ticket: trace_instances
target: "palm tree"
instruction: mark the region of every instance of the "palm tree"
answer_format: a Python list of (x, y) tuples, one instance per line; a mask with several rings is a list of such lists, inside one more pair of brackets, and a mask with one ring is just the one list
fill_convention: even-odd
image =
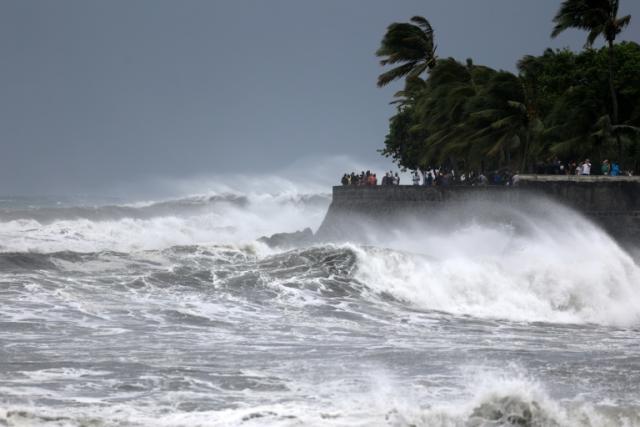
[[(541, 131), (542, 121), (533, 114), (520, 78), (508, 72), (501, 71), (495, 73), (487, 84), (468, 102), (467, 109), (469, 115), (464, 125), (469, 143), (476, 146), (480, 151), (481, 155), (497, 160), (499, 166), (504, 166), (526, 168), (531, 146)], [(517, 156), (514, 160), (511, 155)]]
[(406, 76), (411, 77), (418, 76), (434, 66), (436, 58), (435, 53), (436, 47), (434, 43), (434, 32), (428, 20), (420, 16), (415, 16), (410, 19), (411, 23), (394, 23), (389, 26), (382, 40), (380, 48), (376, 51), (376, 55), (383, 58), (380, 62), (383, 66), (387, 65), (400, 64), (394, 68), (380, 75), (377, 83), (379, 87), (383, 87), (392, 81)]
[(407, 106), (413, 106), (420, 98), (424, 96), (426, 88), (427, 88), (426, 81), (416, 76), (411, 76), (406, 78), (405, 83), (405, 87), (403, 90), (399, 91), (394, 94), (394, 100), (389, 104), (396, 105), (398, 109)]
[(390, 157), (402, 167), (413, 169), (418, 167), (419, 153), (425, 136), (423, 127), (416, 116), (416, 105), (423, 97), (427, 96), (427, 91), (426, 82), (417, 76), (407, 77), (405, 84), (405, 88), (394, 95), (395, 100), (390, 103), (396, 105), (397, 113), (390, 118), (389, 134), (385, 138), (385, 148), (377, 151), (386, 157)]
[(618, 104), (614, 84), (613, 66), (614, 62), (614, 52), (613, 45), (616, 37), (629, 23), (632, 16), (617, 17), (619, 5), (619, 0), (565, 0), (561, 5), (559, 10), (552, 21), (556, 24), (550, 36), (555, 37), (568, 28), (576, 28), (588, 31), (586, 46), (592, 46), (596, 39), (600, 36), (604, 37), (608, 45), (609, 57), (608, 69), (609, 73), (609, 86), (612, 102), (612, 116), (614, 125), (618, 123)]
[(485, 67), (476, 67), (469, 59), (466, 65), (451, 58), (438, 60), (436, 66), (431, 70), (427, 84), (426, 96), (421, 97), (416, 104), (416, 112), (419, 122), (426, 128), (428, 136), (424, 143), (421, 162), (424, 166), (431, 164), (441, 164), (448, 161), (452, 164), (457, 164), (456, 159), (463, 159), (467, 165), (473, 164), (474, 156), (469, 146), (467, 138), (461, 130), (467, 116), (465, 107), (469, 99), (477, 93), (480, 75), (485, 74)]
[(617, 141), (619, 147), (624, 144), (630, 145), (637, 140), (637, 138), (640, 133), (640, 128), (629, 125), (614, 125), (607, 114), (598, 119), (593, 128), (594, 131), (591, 136), (597, 139), (604, 148), (610, 147), (613, 143)]

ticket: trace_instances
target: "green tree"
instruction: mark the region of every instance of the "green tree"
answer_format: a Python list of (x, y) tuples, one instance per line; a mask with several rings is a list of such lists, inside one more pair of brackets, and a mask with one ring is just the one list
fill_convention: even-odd
[(568, 28), (575, 28), (584, 30), (588, 32), (586, 45), (590, 47), (600, 35), (607, 41), (609, 56), (608, 66), (609, 78), (609, 88), (612, 105), (612, 117), (614, 125), (618, 123), (618, 104), (614, 81), (614, 50), (613, 46), (617, 35), (629, 24), (631, 16), (618, 17), (619, 0), (565, 0), (561, 5), (559, 10), (552, 21), (556, 24), (550, 36), (555, 37)]
[(426, 136), (419, 126), (416, 126), (415, 114), (413, 108), (408, 106), (404, 106), (399, 109), (397, 113), (390, 120), (389, 133), (385, 139), (385, 148), (379, 151), (382, 154), (391, 158), (402, 168), (416, 169), (420, 167), (419, 159), (422, 157), (423, 143)]
[(381, 42), (381, 46), (376, 52), (377, 56), (383, 58), (380, 62), (382, 66), (391, 65), (398, 65), (379, 76), (377, 84), (380, 88), (397, 79), (405, 77), (417, 77), (435, 65), (436, 56), (435, 55), (434, 32), (428, 20), (420, 16), (414, 16), (409, 23), (394, 23), (389, 26)]
[[(397, 112), (391, 118), (382, 154), (392, 158), (401, 167), (415, 169), (429, 166), (446, 165), (467, 170), (492, 170), (506, 167), (528, 171), (556, 156), (565, 162), (591, 158), (595, 164), (606, 158), (617, 160), (627, 168), (633, 164), (636, 171), (640, 169), (640, 45), (631, 41), (613, 44), (613, 38), (629, 21), (628, 17), (616, 18), (606, 26), (592, 25), (588, 40), (591, 44), (602, 33), (610, 43), (601, 49), (587, 49), (577, 54), (569, 50), (546, 50), (541, 56), (525, 56), (518, 63), (518, 74), (496, 70), (471, 62), (462, 63), (452, 58), (436, 59), (432, 30), (424, 18), (415, 17), (409, 24), (393, 24), (388, 29), (378, 54), (384, 57), (383, 65), (398, 65), (380, 76), (379, 85), (384, 85), (395, 79), (405, 78), (405, 88), (394, 95)], [(586, 0), (581, 3), (566, 0), (557, 17), (557, 33), (573, 25), (581, 28), (579, 11), (584, 15), (584, 22), (599, 22), (585, 11), (587, 6), (594, 8), (610, 2)], [(611, 5), (614, 18), (617, 12), (617, 1)], [(617, 91), (611, 92), (613, 75)], [(572, 13), (569, 4), (577, 8)], [(615, 101), (615, 114), (611, 113)]]
[(533, 140), (541, 130), (541, 121), (533, 115), (534, 109), (530, 106), (521, 79), (512, 73), (501, 71), (495, 73), (490, 80), (474, 97), (469, 100), (467, 105), (468, 115), (465, 126), (470, 144), (477, 145), (482, 156), (494, 160), (498, 167), (507, 166), (514, 168), (525, 168)]
[(416, 105), (420, 99), (425, 98), (426, 82), (417, 76), (407, 78), (404, 90), (397, 92), (394, 96), (396, 99), (391, 103), (397, 105), (397, 113), (391, 117), (390, 122), (389, 134), (385, 137), (385, 148), (378, 151), (384, 155), (390, 157), (403, 168), (417, 169), (418, 165), (422, 143), (425, 137), (424, 130), (416, 116)]
[(547, 128), (545, 150), (566, 159), (575, 159), (588, 157), (592, 159), (617, 158), (631, 167), (633, 161), (638, 162), (638, 133), (632, 130), (640, 125), (640, 45), (632, 42), (624, 42), (614, 47), (617, 60), (614, 68), (619, 89), (619, 124), (614, 124), (608, 114), (609, 108), (607, 103), (608, 79), (601, 71), (608, 61), (608, 48), (597, 50), (590, 49), (577, 54), (564, 50), (555, 52), (548, 50), (544, 55), (529, 59), (536, 62), (541, 70), (537, 75), (543, 107), (541, 113)]
[(422, 126), (427, 137), (424, 142), (420, 162), (421, 166), (435, 165), (447, 162), (457, 167), (459, 161), (463, 161), (468, 166), (481, 167), (477, 162), (479, 155), (473, 150), (477, 147), (471, 145), (464, 125), (468, 117), (467, 104), (490, 79), (495, 71), (487, 67), (474, 65), (470, 59), (465, 65), (451, 58), (439, 60), (430, 73), (425, 93), (416, 103), (416, 115)]

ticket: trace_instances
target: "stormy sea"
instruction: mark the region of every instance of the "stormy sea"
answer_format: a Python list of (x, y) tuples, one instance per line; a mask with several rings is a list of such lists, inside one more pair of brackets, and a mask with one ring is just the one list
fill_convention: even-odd
[(260, 237), (310, 228), (317, 231), (331, 201), (330, 191), (305, 191), (289, 185), (267, 190), (220, 191), (149, 201), (90, 201), (79, 198), (2, 198), (0, 209), (0, 426), (475, 426), (640, 426), (640, 269), (634, 248), (623, 247), (582, 215), (556, 205), (538, 212), (525, 207), (507, 217), (470, 216), (453, 227), (419, 226), (408, 219), (379, 231), (373, 226), (361, 237), (341, 236), (270, 248)]

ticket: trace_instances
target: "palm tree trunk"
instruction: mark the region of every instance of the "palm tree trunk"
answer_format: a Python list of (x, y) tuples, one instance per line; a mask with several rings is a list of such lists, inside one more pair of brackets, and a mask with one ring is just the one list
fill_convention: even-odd
[(521, 173), (527, 173), (526, 171), (528, 156), (530, 141), (530, 132), (528, 129), (525, 133), (525, 142), (523, 152), (521, 165), (520, 170)]
[(608, 63), (609, 81), (609, 87), (611, 96), (612, 106), (612, 121), (614, 125), (618, 125), (618, 107), (617, 96), (615, 91), (614, 82), (614, 73), (613, 69), (614, 61), (614, 49), (613, 40), (608, 40), (608, 47), (609, 59)]
[[(618, 122), (618, 104), (617, 97), (614, 84), (614, 73), (613, 69), (614, 63), (614, 48), (613, 39), (608, 39), (608, 47), (609, 59), (608, 63), (609, 81), (609, 88), (611, 96), (612, 108), (612, 124), (617, 126)], [(623, 162), (622, 154), (623, 156), (622, 144), (620, 136), (616, 134), (616, 138), (618, 153), (618, 160), (621, 166)]]

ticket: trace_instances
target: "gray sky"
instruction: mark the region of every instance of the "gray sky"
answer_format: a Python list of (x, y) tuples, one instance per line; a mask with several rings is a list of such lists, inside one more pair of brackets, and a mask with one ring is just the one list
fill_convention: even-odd
[[(0, 194), (58, 194), (107, 189), (156, 177), (167, 179), (210, 173), (273, 173), (300, 159), (344, 155), (362, 162), (380, 162), (376, 149), (381, 148), (393, 107), (387, 105), (397, 87), (380, 90), (374, 85), (381, 70), (374, 53), (389, 23), (406, 20), (417, 14), (426, 16), (435, 28), (439, 57), (467, 58), (497, 68), (514, 70), (516, 61), (525, 54), (539, 54), (547, 47), (582, 47), (585, 33), (570, 31), (551, 41), (551, 20), (560, 2), (548, 0), (190, 0), (0, 0)], [(621, 14), (631, 13), (634, 19), (620, 40), (640, 41), (640, 1), (622, 0)]]

